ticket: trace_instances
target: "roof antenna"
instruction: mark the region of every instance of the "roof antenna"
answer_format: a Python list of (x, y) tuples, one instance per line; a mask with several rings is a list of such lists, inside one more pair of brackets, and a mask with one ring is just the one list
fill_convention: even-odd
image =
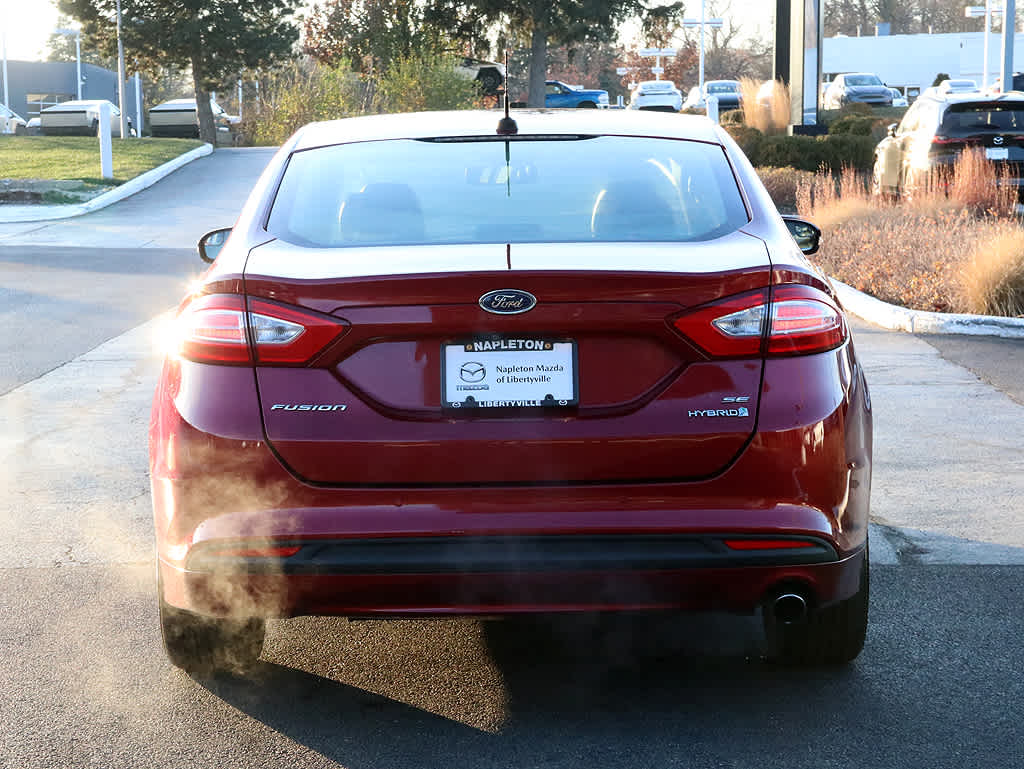
[(506, 47), (505, 56), (505, 78), (503, 90), (504, 104), (504, 117), (499, 120), (497, 131), (497, 135), (514, 135), (518, 133), (518, 127), (516, 121), (510, 117), (509, 110), (510, 106), (508, 88), (509, 61), (508, 50)]

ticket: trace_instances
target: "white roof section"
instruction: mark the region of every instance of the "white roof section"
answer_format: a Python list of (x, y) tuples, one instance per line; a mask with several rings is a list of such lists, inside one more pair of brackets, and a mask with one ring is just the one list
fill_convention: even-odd
[(41, 113), (72, 111), (93, 110), (98, 108), (100, 104), (105, 103), (109, 104), (112, 110), (119, 113), (117, 105), (107, 100), (70, 100), (41, 110)]
[(171, 111), (185, 109), (196, 109), (196, 100), (193, 98), (181, 98), (163, 102), (150, 108), (150, 111), (160, 111), (164, 110)]
[[(298, 150), (349, 142), (395, 139), (419, 139), (443, 137), (499, 137), (496, 130), (503, 113), (499, 110), (476, 110), (373, 115), (310, 124), (298, 130), (294, 149)], [(565, 109), (561, 110), (512, 110), (511, 115), (518, 125), (518, 136), (533, 135), (614, 135), (696, 140), (720, 144), (713, 122), (703, 116), (648, 113), (634, 110), (594, 110)]]

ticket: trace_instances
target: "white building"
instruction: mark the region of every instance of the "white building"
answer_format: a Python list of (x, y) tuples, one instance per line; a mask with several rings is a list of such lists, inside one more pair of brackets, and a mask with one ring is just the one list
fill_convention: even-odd
[[(902, 89), (923, 89), (930, 86), (938, 73), (948, 73), (950, 77), (972, 79), (982, 86), (984, 32), (850, 37), (842, 36), (823, 39), (822, 64), (823, 77), (827, 82), (836, 74), (846, 72), (871, 72), (877, 74), (887, 85)], [(1002, 33), (990, 33), (988, 56), (988, 84), (1000, 75)], [(1014, 35), (1014, 72), (1024, 71), (1024, 32)]]

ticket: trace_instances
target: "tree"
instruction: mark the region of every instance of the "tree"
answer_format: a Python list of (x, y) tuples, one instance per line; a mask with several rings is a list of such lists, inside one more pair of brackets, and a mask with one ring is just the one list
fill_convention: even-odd
[(328, 0), (323, 5), (315, 6), (304, 20), (303, 51), (318, 61), (331, 66), (342, 60), (348, 60), (356, 71), (365, 73), (386, 71), (391, 61), (407, 57), (424, 49), (428, 41), (432, 42), (437, 36), (424, 21), (424, 10), (421, 4), (408, 0)]
[[(299, 33), (290, 16), (298, 0), (129, 0), (122, 0), (122, 39), (127, 55), (138, 60), (151, 72), (159, 64), (172, 69), (191, 69), (202, 141), (216, 143), (216, 130), (210, 105), (210, 92), (243, 70), (270, 65), (289, 56)], [(58, 10), (81, 21), (84, 35), (101, 44), (101, 52), (109, 56), (116, 47), (112, 31), (116, 0), (58, 0)]]
[(529, 40), (528, 90), (527, 101), (530, 106), (543, 106), (547, 71), (547, 54), (549, 45), (575, 47), (594, 44), (614, 38), (620, 23), (630, 17), (645, 18), (650, 11), (642, 0), (460, 0), (432, 0), (432, 13), (450, 12), (453, 7), (460, 4), (466, 9), (465, 16), (471, 19), (477, 17), (497, 25), (503, 30), (514, 30), (503, 35), (510, 43), (519, 42), (516, 37), (525, 42), (527, 35)]

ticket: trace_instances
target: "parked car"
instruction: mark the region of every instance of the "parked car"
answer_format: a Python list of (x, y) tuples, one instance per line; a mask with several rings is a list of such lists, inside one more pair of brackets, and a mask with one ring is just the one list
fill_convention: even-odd
[(787, 86), (782, 80), (764, 80), (758, 90), (756, 97), (758, 105), (762, 108), (770, 108), (774, 99), (786, 93)]
[(668, 80), (641, 81), (631, 93), (629, 109), (675, 112), (679, 112), (682, 106), (682, 94), (672, 81)]
[(907, 99), (902, 92), (895, 88), (889, 87), (889, 90), (892, 97), (892, 107), (907, 107), (908, 103)]
[[(94, 136), (98, 134), (100, 105), (105, 102), (110, 107), (110, 130), (112, 136), (120, 136), (120, 109), (114, 104), (106, 100), (71, 100), (40, 110), (40, 133), (46, 135), (83, 135)], [(130, 136), (134, 134), (131, 119), (129, 115), (126, 120)]]
[[(1012, 91), (1024, 91), (1024, 73), (1014, 73), (1012, 77)], [(1002, 92), (1002, 81), (1001, 77), (996, 77), (992, 85), (985, 91), (990, 94), (997, 94)]]
[(27, 133), (27, 121), (5, 105), (0, 104), (0, 133), (9, 134), (23, 135)]
[(976, 81), (970, 79), (946, 79), (939, 83), (936, 88), (939, 93), (970, 93), (979, 91)]
[(837, 75), (831, 82), (825, 93), (824, 102), (824, 109), (840, 109), (844, 106), (851, 103), (864, 103), (873, 106), (892, 107), (892, 95), (889, 90), (877, 75), (870, 73), (845, 73)]
[(608, 108), (609, 100), (607, 91), (596, 89), (584, 89), (578, 86), (570, 86), (563, 82), (555, 80), (547, 80), (545, 86), (545, 107), (552, 108)]
[[(959, 155), (968, 147), (982, 149), (993, 164), (1017, 169), (1024, 161), (1024, 94), (1014, 93), (996, 95), (930, 93), (918, 98), (899, 122), (889, 126), (889, 135), (876, 147), (873, 177), (874, 194), (899, 196), (912, 193), (936, 170), (951, 172)], [(1010, 176), (1016, 186), (1023, 183), (1015, 170)]]
[(742, 97), (738, 81), (730, 80), (705, 81), (703, 88), (697, 86), (691, 89), (683, 106), (686, 109), (694, 109), (705, 110), (707, 96), (714, 94), (717, 98), (719, 111), (740, 108), (742, 101)]
[(516, 114), (510, 127), (491, 110), (382, 115), (311, 124), (299, 129), (272, 158), (232, 228), (213, 231), (198, 241), (201, 256), (214, 262), (180, 306), (153, 403), (149, 447), (158, 568), (158, 602), (164, 645), (171, 662), (196, 673), (254, 663), (263, 645), (265, 618), (304, 615), (400, 616), (692, 610), (763, 611), (772, 655), (795, 664), (844, 663), (860, 653), (868, 612), (868, 523), (871, 464), (871, 398), (842, 310), (827, 278), (803, 256), (817, 250), (820, 231), (799, 218), (785, 221), (732, 137), (705, 117), (554, 110)]
[[(183, 98), (167, 101), (156, 105), (148, 111), (150, 134), (155, 137), (168, 137), (199, 138), (199, 118), (195, 99)], [(230, 117), (220, 105), (211, 99), (210, 105), (217, 131), (229, 131), (232, 126)]]
[(464, 57), (456, 67), (456, 71), (464, 77), (478, 81), (482, 92), (486, 95), (494, 95), (505, 81), (506, 71), (504, 65), (500, 63)]

